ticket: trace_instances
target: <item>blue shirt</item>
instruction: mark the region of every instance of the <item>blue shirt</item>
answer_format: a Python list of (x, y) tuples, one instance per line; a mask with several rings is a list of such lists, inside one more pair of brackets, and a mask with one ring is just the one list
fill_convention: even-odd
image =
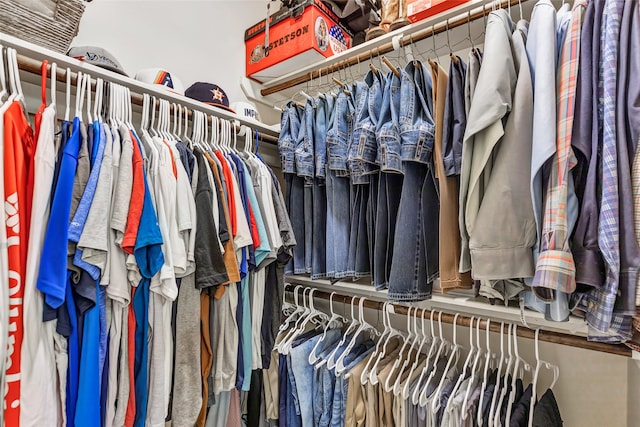
[(64, 301), (67, 283), (67, 246), (69, 227), (68, 225), (73, 188), (80, 146), (80, 119), (76, 117), (73, 123), (73, 133), (64, 148), (63, 156), (57, 183), (43, 245), (42, 254), (36, 286), (44, 295), (46, 303), (51, 307), (55, 309), (61, 306)]

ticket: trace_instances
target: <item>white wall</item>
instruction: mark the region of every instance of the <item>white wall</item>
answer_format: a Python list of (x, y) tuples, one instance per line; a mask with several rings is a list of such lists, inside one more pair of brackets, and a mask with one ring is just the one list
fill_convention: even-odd
[(224, 89), (231, 102), (245, 99), (239, 84), (240, 80), (245, 74), (244, 30), (266, 17), (266, 0), (209, 0), (203, 1), (181, 0), (168, 1), (134, 0), (95, 0), (88, 4), (81, 21), (79, 33), (71, 45), (77, 46), (92, 45), (104, 47), (117, 58), (129, 75), (133, 77), (138, 69), (153, 67), (162, 67), (181, 80), (186, 88), (196, 81), (203, 81), (217, 84)]

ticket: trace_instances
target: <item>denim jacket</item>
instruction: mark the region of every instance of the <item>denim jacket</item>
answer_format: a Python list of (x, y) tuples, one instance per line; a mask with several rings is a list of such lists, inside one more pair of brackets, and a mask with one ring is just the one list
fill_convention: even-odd
[(377, 160), (381, 167), (381, 172), (387, 172), (404, 173), (404, 170), (400, 154), (401, 146), (399, 125), (400, 95), (401, 83), (399, 78), (394, 74), (390, 73), (387, 78), (383, 93), (379, 119), (376, 128), (376, 138), (378, 145), (378, 155)]
[(354, 110), (352, 98), (341, 89), (338, 94), (335, 104), (334, 120), (333, 124), (327, 133), (328, 165), (330, 169), (336, 171), (336, 175), (344, 177), (349, 175), (349, 171), (347, 166), (348, 150), (353, 130), (353, 118)]
[(298, 136), (300, 125), (300, 120), (298, 115), (297, 108), (293, 103), (289, 103), (285, 108), (281, 117), (281, 130), (278, 142), (278, 145), (282, 168), (283, 173), (296, 173), (295, 152), (297, 136)]

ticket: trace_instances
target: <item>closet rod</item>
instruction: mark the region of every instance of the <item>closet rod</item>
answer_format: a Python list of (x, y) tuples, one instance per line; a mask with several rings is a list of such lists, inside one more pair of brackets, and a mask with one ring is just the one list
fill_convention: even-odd
[[(41, 71), (42, 61), (31, 58), (22, 54), (18, 54), (17, 57), (19, 69), (34, 74), (40, 75)], [(132, 90), (131, 93), (131, 100), (132, 104), (143, 106), (143, 95)], [(278, 138), (258, 131), (259, 137), (262, 141), (277, 145)], [(66, 68), (58, 67), (56, 73), (58, 82), (66, 83)], [(74, 86), (77, 82), (77, 73), (72, 71), (71, 74), (71, 81)], [(185, 107), (187, 108), (189, 117), (191, 117), (193, 113), (193, 108)], [(50, 78), (51, 70), (51, 63), (47, 67), (47, 74)], [(96, 85), (96, 80), (92, 77), (91, 84), (93, 90)], [(207, 112), (207, 120), (210, 124), (211, 120), (209, 116), (212, 112)], [(237, 133), (241, 128), (234, 123), (234, 127)], [(174, 108), (173, 104), (170, 104), (170, 112), (174, 113)], [(180, 104), (180, 102), (178, 101), (169, 100), (170, 103)], [(122, 84), (116, 81), (115, 84)]]
[[(539, 340), (557, 344), (607, 353), (621, 356), (630, 357), (632, 353), (630, 349), (622, 344), (611, 344), (589, 341), (584, 337), (569, 335), (551, 331), (540, 330), (539, 336)], [(442, 322), (451, 324), (455, 321), (457, 325), (469, 327), (471, 320), (469, 316), (460, 315), (456, 318), (453, 314), (446, 313), (442, 313)], [(523, 327), (518, 327), (517, 332), (518, 336), (531, 339), (535, 339), (535, 330)], [(365, 297), (364, 307), (379, 310), (383, 308), (384, 302), (370, 299)], [(335, 292), (332, 300), (346, 304), (350, 304), (353, 297)], [(392, 303), (395, 314), (404, 315), (408, 315), (410, 307), (403, 305)], [(316, 290), (313, 294), (314, 297), (329, 300), (332, 293)], [(500, 332), (500, 321), (492, 321), (489, 328), (493, 332)], [(429, 317), (431, 312), (429, 309), (420, 308), (422, 317)], [(286, 291), (292, 293), (297, 285), (287, 284)], [(480, 322), (481, 328), (486, 328), (486, 320), (484, 319)], [(357, 304), (362, 297), (356, 297), (354, 303)], [(432, 310), (437, 313), (440, 310)], [(309, 288), (309, 285), (302, 287)]]
[[(350, 67), (369, 60), (373, 57), (395, 51), (393, 42), (389, 42), (380, 46), (366, 51), (333, 65), (327, 66), (273, 86), (261, 90), (261, 96), (267, 96), (285, 90), (329, 74), (342, 69)], [(478, 10), (451, 20), (439, 23), (431, 27), (406, 36), (403, 36), (400, 43), (400, 47), (429, 38), (457, 27), (465, 25), (469, 22), (483, 17), (490, 13), (492, 9), (495, 5), (493, 1)], [(526, 1), (528, 0), (502, 0), (499, 4), (499, 8), (506, 8)]]

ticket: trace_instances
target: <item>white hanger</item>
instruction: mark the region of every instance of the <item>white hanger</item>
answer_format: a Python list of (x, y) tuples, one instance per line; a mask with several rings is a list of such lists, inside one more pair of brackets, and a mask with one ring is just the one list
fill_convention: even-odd
[[(509, 426), (512, 407), (515, 400), (515, 397), (517, 378), (524, 379), (524, 372), (531, 372), (531, 365), (521, 358), (518, 349), (517, 330), (517, 326), (515, 323), (514, 325), (513, 341), (515, 357), (516, 359), (512, 374), (512, 383), (511, 390), (508, 396), (507, 405), (507, 409), (505, 421), (505, 425)], [(521, 363), (522, 367), (520, 368)]]
[[(407, 329), (409, 333), (402, 346), (399, 353), (397, 358), (395, 359), (388, 376), (385, 381), (384, 387), (384, 391), (388, 393), (392, 392), (393, 385), (389, 383), (391, 379), (394, 375), (395, 370), (399, 367), (400, 363), (404, 361), (406, 356), (405, 351), (409, 342), (413, 342), (415, 335), (415, 331), (412, 330), (411, 325), (411, 312), (413, 307), (409, 307), (409, 310), (407, 316)], [(414, 309), (417, 310), (417, 308)]]
[[(403, 375), (407, 367), (411, 364), (418, 363), (420, 353), (418, 349), (419, 343), (424, 341), (424, 323), (422, 323), (422, 330), (420, 331), (417, 326), (417, 317), (418, 308), (416, 308), (414, 312), (414, 323), (413, 327), (414, 331), (414, 336), (411, 345), (408, 350), (396, 377), (392, 390), (395, 396), (398, 396), (402, 390), (401, 384)], [(417, 350), (414, 354), (414, 349)]]
[(354, 334), (346, 349), (345, 350), (338, 359), (336, 363), (336, 373), (339, 374), (345, 371), (346, 367), (344, 364), (344, 360), (347, 354), (349, 354), (355, 345), (359, 335), (366, 331), (373, 332), (374, 334), (378, 334), (377, 329), (372, 325), (366, 321), (364, 314), (364, 303), (367, 299), (365, 297), (361, 297), (359, 303), (359, 317), (360, 325)]
[[(307, 323), (308, 319), (312, 313), (311, 305), (313, 292), (315, 292), (315, 288), (305, 288), (303, 291), (303, 300), (304, 312), (301, 314), (293, 328), (291, 328), (288, 335), (284, 339), (281, 343), (280, 348), (280, 352), (283, 354), (289, 354), (292, 347), (293, 342), (296, 337), (300, 335), (303, 328)], [(305, 294), (308, 289), (309, 293), (309, 305), (307, 305)]]
[[(483, 377), (483, 382), (481, 386), (480, 397), (478, 408), (483, 408), (484, 393), (487, 387), (488, 383), (488, 373), (489, 365), (491, 361), (494, 356), (491, 352), (490, 345), (490, 321), (491, 320), (487, 319), (486, 328), (486, 346), (487, 348), (485, 361)], [(479, 410), (476, 419), (477, 424), (482, 427), (483, 421), (483, 415), (481, 410)], [(466, 419), (466, 417), (464, 409), (466, 408), (465, 403), (467, 402), (463, 402), (463, 419)], [(504, 325), (502, 323), (502, 330)]]
[[(423, 379), (425, 379), (425, 376), (429, 369), (430, 365), (432, 361), (431, 357), (436, 355), (436, 347), (439, 343), (438, 339), (435, 335), (435, 331), (433, 321), (433, 317), (435, 313), (435, 310), (431, 310), (430, 315), (430, 324), (431, 342), (429, 350), (427, 353), (427, 358), (425, 364), (417, 381), (416, 386), (412, 395), (412, 400), (413, 405), (417, 405), (419, 401), (421, 386)], [(435, 361), (433, 365), (435, 368)]]
[[(508, 327), (507, 339), (508, 347), (508, 355), (506, 363), (506, 368), (503, 376), (502, 387), (499, 398), (496, 401), (497, 393), (497, 385), (496, 386), (496, 392), (494, 392), (489, 418), (489, 426), (496, 426), (496, 418), (499, 423), (500, 410), (502, 402), (506, 393), (506, 388), (508, 384), (508, 377), (513, 361), (513, 357), (511, 341), (511, 333), (513, 324), (509, 324)], [(500, 374), (497, 379), (497, 384), (500, 383)]]
[(97, 121), (102, 122), (101, 109), (103, 90), (103, 79), (97, 77), (96, 82), (96, 95), (94, 103), (93, 115)]
[(533, 423), (533, 419), (534, 409), (538, 394), (537, 391), (538, 381), (540, 368), (544, 366), (547, 369), (552, 370), (554, 375), (552, 383), (549, 387), (549, 389), (553, 389), (554, 385), (556, 384), (559, 377), (559, 367), (555, 365), (540, 359), (539, 352), (539, 334), (540, 330), (539, 328), (535, 330), (535, 337), (534, 341), (536, 361), (536, 367), (533, 375), (532, 390), (529, 412), (528, 427), (532, 427)]
[[(369, 380), (373, 386), (374, 385), (378, 384), (379, 380), (377, 371), (380, 361), (386, 357), (388, 350), (388, 345), (391, 339), (395, 337), (405, 338), (405, 334), (391, 325), (390, 313), (388, 311), (386, 312), (387, 318), (387, 322), (389, 326), (390, 331), (381, 352), (378, 356), (369, 374)], [(393, 309), (393, 305), (391, 303), (387, 308)]]
[[(477, 350), (476, 346), (473, 340), (473, 323), (476, 318), (475, 316), (472, 316), (470, 320), (469, 337), (469, 352), (463, 366), (462, 372), (459, 376), (451, 392), (450, 396), (455, 396), (457, 393), (462, 383), (467, 377), (468, 370), (471, 368), (470, 363), (475, 358), (475, 354)], [(449, 399), (445, 408), (445, 411), (449, 411), (452, 405), (453, 399)], [(479, 324), (479, 317), (478, 322)]]
[(440, 403), (440, 395), (442, 391), (446, 378), (446, 374), (449, 370), (451, 368), (457, 364), (459, 357), (460, 347), (457, 342), (457, 320), (460, 314), (456, 313), (454, 316), (453, 327), (453, 345), (452, 350), (450, 355), (442, 377), (436, 390), (434, 393), (434, 397), (431, 403), (431, 409), (433, 414), (437, 413), (441, 406)]
[(91, 83), (91, 77), (89, 74), (85, 74), (86, 83), (85, 87), (86, 91), (86, 108), (87, 120), (87, 124), (89, 124), (93, 123), (93, 119), (91, 114), (92, 100), (91, 96), (92, 92)]
[[(308, 288), (303, 288), (302, 301), (302, 305), (300, 305), (297, 299), (295, 300), (296, 304), (296, 309), (291, 317), (297, 316), (294, 325), (290, 328), (285, 329), (283, 330), (281, 325), (281, 330), (284, 334), (284, 336), (277, 345), (277, 349), (279, 353), (284, 353), (286, 343), (290, 335), (296, 328), (300, 319), (303, 317), (307, 310), (305, 296), (306, 292)], [(198, 112), (198, 120), (201, 124), (202, 117), (200, 112)]]
[[(437, 352), (433, 361), (433, 367), (424, 385), (421, 386), (421, 390), (418, 402), (422, 407), (426, 407), (428, 400), (431, 397), (427, 394), (427, 390), (431, 382), (435, 376), (437, 369), (437, 364), (441, 357), (445, 357), (449, 344), (443, 337), (442, 324), (442, 311), (439, 311), (438, 324), (439, 336), (439, 340), (440, 344)], [(443, 377), (446, 373), (446, 370), (443, 374)], [(429, 369), (425, 366), (425, 370)]]
[[(425, 330), (424, 309), (421, 314), (422, 335), (422, 339), (418, 348), (416, 352), (416, 356), (413, 363), (411, 367), (403, 388), (400, 391), (404, 400), (408, 399), (410, 390), (409, 389), (411, 385), (411, 379), (416, 369), (420, 363), (420, 357), (422, 350), (424, 346), (428, 341), (428, 336)], [(428, 361), (428, 354), (425, 363), (425, 365)], [(433, 312), (431, 310), (430, 315), (432, 316)], [(395, 393), (395, 387), (394, 390)]]
[(147, 129), (149, 117), (149, 108), (150, 96), (148, 93), (144, 93), (143, 96), (143, 100), (141, 117), (140, 128), (141, 131), (144, 135), (147, 131)]
[(359, 322), (356, 318), (354, 313), (355, 301), (356, 297), (353, 295), (351, 302), (351, 319), (350, 323), (338, 344), (326, 359), (319, 361), (313, 368), (317, 369), (326, 364), (329, 369), (333, 369), (335, 366), (335, 359), (337, 351), (343, 346), (346, 341), (347, 337), (357, 329)]
[(384, 329), (376, 344), (371, 356), (368, 360), (361, 374), (360, 380), (362, 385), (366, 385), (369, 380), (369, 371), (372, 366), (372, 362), (377, 359), (378, 356), (382, 350), (384, 345), (387, 341), (387, 337), (391, 332), (390, 324), (387, 320), (388, 316), (388, 310), (390, 305), (390, 301), (384, 301), (382, 309), (382, 318)]
[(134, 131), (134, 127), (132, 121), (132, 111), (131, 92), (129, 88), (125, 87), (125, 99), (126, 115), (127, 119), (126, 122), (129, 127), (132, 131)]
[[(56, 108), (56, 102), (57, 100), (56, 95), (57, 75), (57, 63), (53, 62), (50, 69), (51, 75), (51, 81), (50, 85), (51, 95), (51, 101), (50, 105), (54, 108)], [(0, 98), (1, 100), (1, 95)]]
[(335, 312), (333, 308), (333, 297), (336, 293), (335, 291), (330, 294), (329, 302), (330, 304), (330, 309), (331, 315), (328, 321), (321, 337), (316, 343), (311, 351), (309, 355), (308, 362), (312, 365), (318, 361), (318, 357), (316, 353), (320, 347), (321, 343), (323, 343), (326, 337), (326, 335), (331, 326), (332, 325), (336, 325), (341, 319), (346, 320), (340, 315)]
[(85, 81), (82, 72), (78, 72), (77, 75), (76, 100), (76, 104), (75, 117), (81, 118), (81, 113), (82, 105), (84, 90), (84, 85)]
[[(470, 397), (472, 384), (475, 384), (476, 378), (478, 373), (479, 362), (483, 353), (480, 342), (480, 327), (481, 321), (479, 317), (478, 320), (476, 330), (476, 339), (477, 349), (476, 354), (471, 371), (471, 376), (470, 380), (467, 385), (461, 409), (462, 419), (466, 421), (466, 409), (469, 397)], [(489, 322), (489, 319), (486, 320)]]

